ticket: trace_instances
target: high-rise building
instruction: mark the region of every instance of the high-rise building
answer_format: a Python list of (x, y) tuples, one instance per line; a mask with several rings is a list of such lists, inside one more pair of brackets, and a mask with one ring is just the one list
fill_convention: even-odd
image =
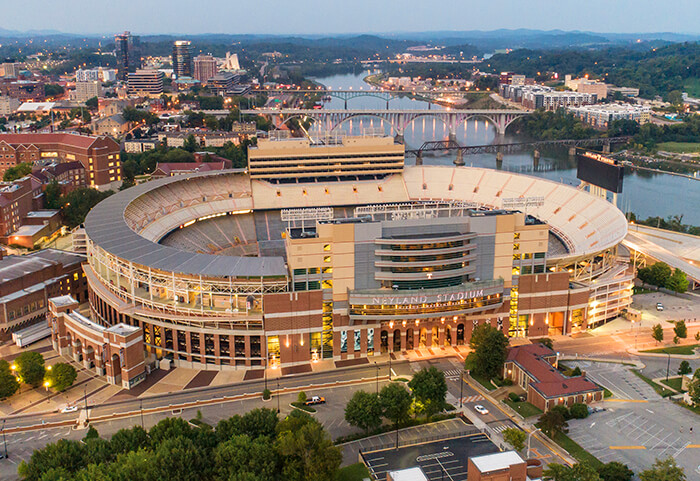
[(135, 94), (156, 96), (163, 93), (163, 74), (161, 71), (149, 69), (140, 69), (133, 73), (129, 73), (128, 77), (127, 90), (129, 94)]
[(102, 96), (102, 83), (98, 80), (89, 80), (85, 81), (76, 81), (75, 100), (79, 102), (84, 102), (91, 98), (98, 97)]
[(217, 67), (217, 63), (215, 59), (212, 55), (200, 55), (194, 58), (194, 78), (204, 83), (205, 82), (216, 75), (218, 70)]
[(190, 41), (178, 40), (173, 43), (172, 59), (173, 73), (177, 78), (186, 77), (192, 77), (193, 70), (192, 66), (191, 43)]
[(115, 35), (115, 49), (117, 61), (117, 79), (126, 81), (128, 72), (133, 72), (141, 67), (141, 60), (140, 37), (131, 35), (127, 30), (124, 33)]

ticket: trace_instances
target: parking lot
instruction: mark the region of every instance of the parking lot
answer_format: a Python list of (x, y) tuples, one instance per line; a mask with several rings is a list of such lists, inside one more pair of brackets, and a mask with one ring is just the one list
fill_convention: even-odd
[(387, 472), (402, 469), (420, 466), (429, 480), (442, 480), (463, 481), (467, 480), (467, 459), (471, 457), (492, 453), (499, 451), (498, 447), (490, 441), (488, 437), (482, 434), (474, 434), (467, 436), (441, 441), (429, 442), (397, 449), (387, 449), (379, 451), (364, 453), (364, 459), (374, 479), (386, 479)]
[(566, 361), (563, 363), (572, 368), (578, 366), (590, 379), (608, 389), (614, 394), (615, 398), (633, 400), (652, 400), (661, 399), (651, 386), (631, 372), (629, 366), (625, 366), (617, 363), (607, 363), (584, 361)]

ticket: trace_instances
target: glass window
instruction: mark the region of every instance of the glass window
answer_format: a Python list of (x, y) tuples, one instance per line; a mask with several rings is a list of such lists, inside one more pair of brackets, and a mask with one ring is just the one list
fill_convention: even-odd
[(308, 286), (308, 290), (316, 290), (320, 289), (320, 282), (318, 281), (309, 281)]
[(358, 353), (361, 349), (361, 331), (355, 329), (354, 334), (354, 351)]
[(530, 253), (524, 253), (523, 255), (523, 259), (530, 259), (532, 258), (532, 254)]
[(326, 251), (330, 251), (331, 249), (331, 245), (329, 244), (324, 244), (323, 246), (323, 250)]
[(326, 263), (330, 263), (331, 261), (331, 256), (324, 256), (323, 260), (325, 264)]
[(318, 267), (313, 267), (315, 268), (309, 268), (308, 271), (309, 274), (319, 274), (320, 270)]
[(543, 265), (536, 265), (534, 268), (534, 273), (544, 273), (544, 269), (546, 267)]
[(514, 251), (518, 251), (520, 248), (520, 244), (518, 243), (514, 243), (513, 245), (513, 249)]
[(523, 266), (522, 269), (522, 274), (524, 275), (531, 274), (532, 272), (532, 267), (530, 266)]
[(296, 275), (303, 275), (307, 274), (307, 269), (303, 268), (298, 268), (293, 270), (293, 274)]
[(538, 252), (534, 254), (535, 259), (541, 259), (545, 258), (545, 252)]
[(369, 328), (367, 331), (367, 353), (369, 354), (373, 354), (374, 352), (374, 328)]
[(329, 289), (333, 287), (333, 281), (329, 279), (327, 280), (323, 280), (322, 283), (322, 288), (325, 289)]
[(519, 260), (521, 259), (521, 255), (520, 253), (516, 253), (514, 254), (513, 255), (513, 260)]
[(514, 235), (514, 240), (516, 240), (520, 239), (520, 234), (519, 232), (515, 232)]
[(322, 273), (327, 274), (329, 274), (333, 272), (333, 268), (331, 267), (325, 267), (322, 269)]
[(341, 353), (347, 353), (347, 331), (341, 331), (340, 344), (340, 349)]

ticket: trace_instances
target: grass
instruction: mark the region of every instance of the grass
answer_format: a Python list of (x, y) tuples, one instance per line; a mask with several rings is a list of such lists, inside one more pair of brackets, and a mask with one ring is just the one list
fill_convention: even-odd
[(676, 404), (677, 404), (699, 415), (700, 415), (700, 405), (696, 406), (692, 406), (687, 404), (684, 402), (676, 402)]
[(317, 411), (313, 407), (307, 406), (303, 403), (299, 402), (291, 402), (292, 406), (298, 409), (311, 413), (315, 413)]
[(637, 370), (631, 370), (634, 374), (645, 382), (653, 388), (660, 396), (665, 397), (671, 396), (675, 393), (660, 385), (656, 383), (647, 377)]
[(339, 471), (336, 478), (337, 481), (361, 481), (366, 478), (370, 478), (370, 474), (364, 464), (360, 463), (356, 463), (342, 468)]
[(682, 377), (673, 377), (675, 378), (670, 378), (667, 380), (660, 381), (664, 384), (668, 386), (677, 391), (682, 392)]
[(658, 150), (663, 151), (678, 153), (693, 153), (700, 152), (700, 143), (694, 142), (665, 142), (657, 145)]
[(685, 80), (683, 91), (687, 92), (691, 97), (700, 97), (700, 78), (692, 77)]
[(587, 464), (594, 469), (600, 468), (603, 464), (600, 460), (584, 449), (564, 433), (557, 433), (554, 438), (555, 442), (569, 453), (574, 458), (581, 463)]
[(641, 351), (639, 352), (646, 353), (674, 354), (681, 355), (695, 355), (694, 348), (698, 347), (697, 343), (692, 345), (672, 346), (661, 348)]
[(613, 393), (611, 391), (604, 387), (604, 398), (608, 398), (613, 396)]
[(495, 390), (496, 388), (490, 381), (488, 378), (485, 378), (480, 376), (473, 373), (470, 373), (471, 377), (478, 382), (486, 389), (489, 391)]
[(524, 418), (542, 414), (543, 411), (530, 403), (526, 401), (514, 402), (510, 398), (505, 398), (504, 402), (518, 413)]
[[(336, 445), (358, 440), (396, 430), (394, 424), (385, 424), (376, 429), (366, 432), (357, 432), (349, 435), (338, 437), (333, 441)], [(399, 426), (399, 429), (434, 423), (448, 419), (453, 419), (457, 417), (457, 413), (438, 413), (430, 418), (429, 420), (423, 417), (419, 418), (411, 418)]]
[(391, 381), (397, 382), (401, 382), (406, 383), (410, 381), (406, 378), (400, 377), (396, 378), (395, 378)]

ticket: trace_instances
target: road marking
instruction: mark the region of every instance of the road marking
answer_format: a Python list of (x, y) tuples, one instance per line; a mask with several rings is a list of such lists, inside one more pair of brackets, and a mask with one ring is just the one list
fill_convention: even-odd
[(606, 402), (623, 402), (642, 403), (646, 403), (650, 402), (648, 400), (630, 399), (607, 399)]
[(687, 449), (700, 449), (700, 444), (690, 444), (685, 447)]
[(645, 409), (646, 411), (652, 414), (654, 414), (654, 411), (647, 409)]
[(597, 422), (593, 422), (590, 426), (590, 428), (594, 427), (596, 423)]
[(609, 446), (609, 449), (614, 450), (646, 450), (646, 447), (642, 446)]

